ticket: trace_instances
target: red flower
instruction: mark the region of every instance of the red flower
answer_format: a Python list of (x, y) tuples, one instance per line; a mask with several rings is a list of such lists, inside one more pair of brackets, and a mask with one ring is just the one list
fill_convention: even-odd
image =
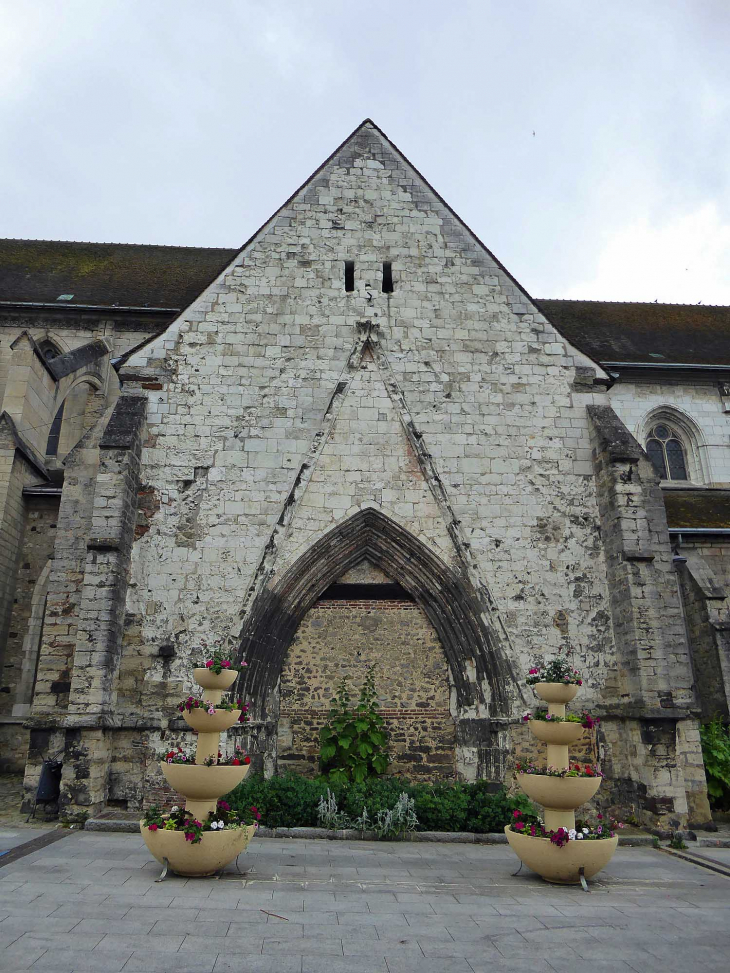
[(157, 831), (158, 829), (158, 825), (153, 823), (148, 826), (149, 831)]
[(232, 760), (231, 765), (235, 766), (239, 766), (242, 764), (241, 763), (240, 759), (236, 757)]
[(594, 776), (594, 772), (592, 768), (586, 764), (585, 769), (585, 774), (588, 776)]
[(244, 764), (247, 765), (251, 763), (251, 758), (248, 756), (246, 756), (243, 761)]

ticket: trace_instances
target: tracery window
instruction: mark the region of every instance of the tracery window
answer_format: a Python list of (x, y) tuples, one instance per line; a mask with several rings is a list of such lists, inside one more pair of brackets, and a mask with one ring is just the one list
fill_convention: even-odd
[(646, 451), (658, 475), (664, 480), (687, 480), (687, 458), (684, 444), (675, 428), (664, 422), (658, 422), (649, 431), (646, 442)]

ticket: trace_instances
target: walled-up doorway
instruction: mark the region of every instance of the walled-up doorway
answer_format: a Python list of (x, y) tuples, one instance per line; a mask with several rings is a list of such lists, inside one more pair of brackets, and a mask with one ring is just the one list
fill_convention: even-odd
[(319, 732), (326, 720), (331, 700), (343, 678), (347, 677), (355, 703), (368, 666), (373, 664), (381, 709), (390, 737), (390, 772), (425, 780), (436, 780), (455, 776), (455, 724), (449, 710), (448, 664), (437, 633), (411, 595), (366, 559), (327, 588), (299, 624), (286, 656), (281, 674), (277, 739), (278, 765), (306, 774), (318, 772)]

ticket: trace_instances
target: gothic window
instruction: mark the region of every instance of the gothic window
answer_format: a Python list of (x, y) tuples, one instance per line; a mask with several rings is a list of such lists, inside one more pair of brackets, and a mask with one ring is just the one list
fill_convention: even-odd
[(646, 451), (659, 476), (666, 480), (688, 480), (687, 464), (685, 447), (681, 438), (673, 427), (660, 421), (652, 427), (649, 431), (646, 443)]

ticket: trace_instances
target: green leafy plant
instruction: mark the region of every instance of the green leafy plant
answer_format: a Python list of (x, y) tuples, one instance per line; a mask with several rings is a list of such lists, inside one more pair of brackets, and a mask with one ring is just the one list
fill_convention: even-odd
[(368, 776), (385, 774), (389, 763), (387, 754), (388, 734), (384, 727), (384, 721), (378, 712), (379, 706), (374, 678), (374, 666), (369, 666), (357, 705), (352, 709), (347, 679), (343, 679), (329, 711), (327, 724), (320, 730), (320, 766), (334, 784), (348, 781), (363, 782)]
[(673, 833), (669, 844), (671, 849), (678, 850), (683, 850), (687, 848), (687, 846), (683, 839), (681, 832)]
[(655, 849), (659, 849), (661, 848), (661, 844), (660, 839), (656, 836), (655, 835), (652, 839), (652, 847)]
[(393, 839), (406, 833), (415, 831), (419, 824), (415, 809), (415, 800), (405, 792), (401, 792), (393, 808), (380, 808), (372, 818), (366, 806), (357, 818), (353, 819), (339, 809), (337, 799), (333, 792), (328, 788), (326, 796), (322, 794), (318, 806), (318, 822), (320, 826), (331, 830), (345, 828), (350, 828), (362, 831), (372, 831), (381, 840)]
[[(536, 808), (524, 794), (509, 795), (504, 788), (488, 781), (441, 783), (416, 783), (401, 777), (370, 777), (361, 782), (333, 782), (329, 777), (307, 778), (291, 773), (266, 779), (258, 774), (248, 776), (226, 799), (232, 806), (244, 809), (252, 805), (257, 807), (270, 827), (310, 827), (323, 826), (335, 830), (345, 827), (343, 815), (359, 830), (373, 830), (379, 813), (393, 809), (402, 793), (406, 793), (413, 801), (413, 808), (418, 820), (418, 830), (428, 831), (489, 833), (500, 832), (511, 822), (514, 810), (520, 810), (526, 823), (537, 822)], [(330, 806), (333, 816), (326, 821), (318, 814), (322, 797), (328, 799), (329, 793), (335, 801)]]
[(730, 727), (726, 726), (720, 718), (716, 718), (700, 727), (700, 734), (708, 788), (708, 793), (711, 805), (718, 810), (730, 810)]

